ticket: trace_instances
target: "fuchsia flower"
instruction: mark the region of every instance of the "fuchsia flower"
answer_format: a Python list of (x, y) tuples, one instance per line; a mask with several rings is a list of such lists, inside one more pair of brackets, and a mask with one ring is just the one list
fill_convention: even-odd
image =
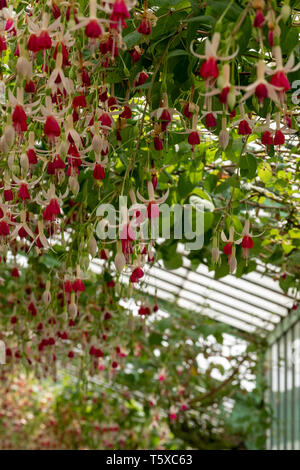
[(14, 110), (12, 116), (13, 124), (16, 130), (19, 134), (21, 134), (26, 131), (27, 131), (27, 117), (25, 112), (23, 106), (19, 105), (17, 105)]
[(61, 132), (60, 127), (54, 116), (49, 115), (46, 119), (46, 121), (44, 127), (44, 131), (45, 135), (49, 138), (50, 141), (52, 141), (56, 138), (54, 137), (59, 137)]
[(217, 126), (217, 122), (215, 117), (213, 113), (208, 113), (207, 115), (206, 113), (205, 120), (206, 126), (209, 130), (209, 128), (213, 128)]
[(261, 28), (263, 25), (265, 21), (265, 17), (263, 11), (261, 9), (257, 9), (256, 12), (253, 24), (253, 26), (257, 28)]
[(134, 86), (137, 87), (141, 86), (142, 85), (146, 82), (149, 77), (147, 73), (143, 71), (137, 75), (137, 76), (134, 82)]
[(94, 169), (93, 172), (93, 177), (97, 180), (101, 180), (105, 179), (105, 172), (101, 164), (96, 164)]
[(238, 50), (233, 54), (227, 57), (219, 56), (217, 55), (217, 51), (219, 46), (220, 40), (220, 34), (216, 31), (212, 37), (212, 41), (206, 39), (205, 46), (205, 55), (199, 55), (193, 51), (193, 45), (194, 41), (191, 42), (190, 48), (193, 55), (201, 59), (205, 59), (205, 62), (201, 65), (200, 72), (201, 77), (205, 79), (208, 86), (212, 85), (216, 79), (219, 75), (219, 71), (217, 63), (218, 60), (223, 61), (228, 61), (236, 56), (238, 52)]
[(127, 28), (127, 26), (125, 20), (131, 17), (130, 16), (126, 4), (124, 0), (115, 0), (113, 7), (113, 10), (110, 18), (111, 22), (110, 27), (113, 28)]
[(60, 213), (60, 208), (56, 199), (52, 198), (49, 203), (46, 207), (43, 213), (43, 219), (49, 221), (54, 221)]
[(149, 199), (148, 200), (144, 198), (140, 195), (139, 191), (137, 191), (137, 195), (140, 201), (141, 201), (146, 204), (147, 204), (147, 211), (148, 217), (149, 219), (154, 218), (158, 218), (160, 213), (159, 210), (159, 204), (164, 203), (168, 197), (169, 193), (169, 188), (163, 197), (159, 198), (156, 198), (154, 192), (154, 188), (152, 182), (148, 181), (147, 186)]
[(254, 92), (261, 106), (265, 99), (269, 98), (278, 104), (278, 96), (277, 92), (281, 91), (281, 88), (271, 81), (270, 84), (265, 78), (265, 73), (267, 70), (264, 61), (260, 60), (257, 64), (257, 80), (245, 88), (246, 93), (243, 97), (242, 102), (246, 101)]
[(197, 131), (191, 131), (188, 138), (188, 142), (192, 147), (193, 152), (194, 150), (195, 145), (199, 145), (200, 143), (200, 133)]
[(273, 138), (270, 131), (267, 130), (263, 133), (262, 138), (262, 144), (267, 146), (272, 145), (274, 144), (273, 139)]
[(85, 29), (85, 35), (89, 38), (93, 39), (97, 39), (102, 34), (102, 30), (100, 25), (97, 19), (90, 19), (90, 20), (86, 26)]
[(150, 35), (152, 32), (152, 27), (150, 19), (145, 16), (143, 16), (141, 21), (138, 27), (137, 31), (141, 34), (145, 35), (146, 36)]
[(23, 201), (30, 199), (30, 197), (28, 189), (26, 184), (25, 183), (21, 183), (18, 193), (18, 197)]
[(266, 72), (272, 76), (271, 81), (270, 79), (270, 84), (279, 89), (278, 94), (281, 103), (284, 98), (286, 91), (290, 90), (290, 85), (289, 81), (287, 77), (287, 73), (297, 71), (300, 67), (300, 62), (294, 67), (294, 54), (292, 53), (284, 67), (283, 65), (282, 58), (282, 54), (280, 46), (274, 46), (273, 50), (273, 54), (276, 61), (276, 66), (275, 70), (266, 69)]
[(247, 120), (244, 119), (239, 122), (238, 133), (239, 135), (243, 135), (244, 136), (252, 134), (252, 130), (247, 121)]
[(143, 279), (144, 273), (144, 272), (141, 267), (136, 267), (131, 274), (130, 279), (131, 283), (135, 283), (139, 282), (142, 277)]
[(7, 47), (5, 37), (0, 35), (0, 52), (1, 52), (5, 51)]

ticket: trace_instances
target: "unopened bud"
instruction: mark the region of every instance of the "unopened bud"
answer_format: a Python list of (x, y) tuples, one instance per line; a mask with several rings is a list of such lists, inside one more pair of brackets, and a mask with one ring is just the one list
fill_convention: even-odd
[(73, 196), (77, 196), (78, 193), (80, 188), (79, 186), (78, 179), (74, 176), (70, 176), (69, 179), (69, 187), (72, 192), (75, 195)]
[(95, 134), (92, 140), (92, 146), (94, 151), (99, 154), (101, 152), (102, 146), (102, 140), (100, 136), (100, 135)]
[(13, 145), (15, 137), (15, 131), (13, 126), (11, 125), (7, 125), (4, 130), (4, 136), (3, 136), (7, 145), (10, 147)]
[(291, 14), (291, 9), (289, 5), (285, 4), (284, 4), (281, 9), (281, 13), (280, 13), (283, 20), (285, 22), (290, 18)]
[(229, 132), (226, 130), (221, 130), (219, 134), (219, 143), (222, 149), (226, 149), (227, 145), (228, 147), (229, 139)]
[(116, 254), (114, 261), (116, 268), (119, 271), (117, 272), (122, 272), (123, 269), (126, 263), (126, 260), (124, 254), (121, 252), (120, 252)]
[(227, 102), (230, 109), (233, 109), (236, 103), (236, 96), (234, 92), (235, 91), (230, 91), (228, 94), (227, 98)]
[(20, 164), (22, 169), (26, 172), (28, 172), (29, 168), (29, 162), (28, 158), (26, 154), (22, 153), (20, 159)]
[(90, 239), (89, 244), (89, 254), (93, 257), (95, 257), (97, 253), (98, 248), (96, 240), (93, 235)]
[(24, 57), (19, 57), (17, 63), (17, 73), (22, 77), (26, 79), (31, 79), (32, 75), (32, 64)]

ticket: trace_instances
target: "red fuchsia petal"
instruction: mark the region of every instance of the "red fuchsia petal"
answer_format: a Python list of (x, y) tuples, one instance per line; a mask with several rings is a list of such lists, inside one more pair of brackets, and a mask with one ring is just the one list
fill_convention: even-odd
[(14, 267), (12, 270), (12, 277), (18, 278), (19, 276), (20, 278), (20, 274), (17, 267)]
[(277, 87), (279, 87), (283, 89), (283, 91), (286, 91), (290, 90), (290, 84), (288, 79), (284, 71), (282, 70), (278, 70), (280, 71), (275, 72), (270, 81), (271, 84)]
[(242, 120), (239, 124), (238, 133), (240, 135), (248, 135), (252, 134), (252, 131), (247, 121), (246, 120)]
[(132, 117), (132, 113), (130, 107), (126, 105), (124, 105), (124, 109), (123, 111), (120, 115), (121, 118), (126, 119), (130, 119)]
[(271, 30), (269, 30), (268, 35), (268, 42), (270, 47), (273, 47), (274, 45), (274, 33), (273, 29)]
[(184, 107), (183, 112), (184, 116), (188, 118), (189, 119), (193, 116), (193, 112), (189, 111), (189, 108), (190, 104), (191, 103), (187, 102)]
[(143, 270), (139, 267), (138, 267), (134, 269), (130, 277), (131, 282), (134, 283), (138, 282), (144, 275), (144, 274)]
[(51, 6), (52, 12), (54, 19), (56, 19), (60, 17), (61, 16), (61, 12), (59, 7), (55, 1), (52, 1), (52, 5)]
[(146, 82), (149, 77), (147, 73), (143, 72), (140, 72), (140, 73), (135, 81), (135, 86), (137, 87), (142, 85)]
[(158, 180), (157, 176), (155, 173), (152, 177), (152, 183), (154, 190), (157, 188)]
[(31, 303), (28, 306), (28, 311), (33, 315), (31, 316), (36, 316), (37, 314), (37, 310), (33, 302), (29, 302)]
[(141, 57), (141, 55), (136, 49), (132, 49), (134, 50), (129, 51), (129, 53), (131, 57), (133, 63), (135, 63), (139, 61)]
[(60, 216), (60, 208), (56, 199), (51, 199), (50, 203), (47, 205), (43, 213), (43, 219), (46, 220), (50, 221), (54, 221), (59, 214)]
[(4, 190), (4, 198), (6, 202), (12, 201), (14, 197), (13, 194), (12, 190), (10, 189), (6, 189), (8, 190)]
[(21, 227), (18, 232), (18, 234), (20, 238), (24, 239), (28, 237), (29, 237), (29, 236), (25, 229), (23, 228), (25, 227)]
[(117, 109), (118, 105), (117, 101), (115, 97), (111, 96), (110, 98), (109, 96), (108, 102), (108, 104), (107, 102), (109, 108), (113, 110), (116, 109)]
[(58, 48), (60, 45), (62, 54), (63, 60), (63, 67), (70, 65), (68, 58), (69, 56), (68, 50), (64, 43), (62, 42), (60, 42), (56, 44), (53, 55), (54, 60), (56, 60), (58, 51)]
[(236, 115), (236, 109), (233, 109), (230, 114), (230, 119), (233, 119)]
[(94, 169), (93, 171), (93, 175), (94, 179), (98, 180), (102, 180), (105, 179), (105, 172), (101, 164), (96, 164)]
[(268, 99), (268, 92), (267, 88), (265, 84), (262, 83), (258, 85), (257, 86), (255, 90), (255, 94), (258, 99), (259, 103), (262, 104), (267, 97)]
[(227, 98), (230, 91), (230, 87), (228, 86), (226, 87), (224, 87), (220, 93), (218, 98), (219, 98), (220, 103), (225, 104), (227, 103)]
[(102, 125), (107, 127), (111, 127), (112, 123), (112, 118), (108, 115), (110, 114), (104, 113), (100, 116), (99, 121)]
[(206, 126), (209, 130), (209, 128), (213, 128), (217, 126), (217, 122), (215, 117), (214, 117), (213, 113), (208, 113), (205, 117)]
[(31, 80), (30, 80), (26, 82), (25, 87), (25, 92), (28, 93), (34, 93), (35, 91), (35, 86), (33, 81)]
[(253, 24), (254, 27), (261, 28), (263, 26), (265, 19), (263, 11), (260, 9), (259, 8), (256, 12)]
[(62, 160), (59, 155), (57, 155), (54, 157), (53, 164), (53, 169), (56, 170), (62, 170), (64, 169), (66, 165), (65, 164)]
[(244, 236), (241, 243), (241, 247), (247, 249), (249, 249), (253, 248), (253, 239), (249, 236)]
[(87, 105), (85, 97), (83, 94), (81, 94), (73, 98), (73, 100), (72, 105), (73, 109), (80, 107), (81, 108), (85, 108)]
[(59, 137), (61, 132), (59, 124), (53, 116), (48, 116), (46, 120), (46, 122), (44, 126), (44, 131), (45, 135), (50, 138)]
[(37, 42), (39, 50), (44, 50), (51, 49), (52, 45), (52, 41), (47, 31), (42, 31), (38, 37), (37, 40)]
[(5, 37), (4, 37), (0, 35), (0, 52), (5, 51), (7, 47)]
[(80, 279), (76, 279), (73, 284), (73, 290), (76, 292), (83, 292), (85, 290), (85, 286), (82, 280)]
[(151, 219), (158, 218), (160, 214), (159, 207), (154, 201), (152, 201), (148, 203), (147, 210), (147, 214), (149, 219)]
[(286, 115), (285, 114), (285, 119), (287, 127), (291, 129), (292, 127), (292, 121), (290, 116)]
[(279, 146), (284, 144), (285, 142), (285, 137), (281, 130), (276, 130), (274, 138), (274, 145), (278, 145)]
[(125, 22), (126, 19), (130, 18), (130, 14), (129, 13), (126, 5), (124, 1), (125, 0), (116, 0), (114, 3), (113, 10), (110, 19), (112, 23), (110, 24), (111, 28), (118, 28), (118, 27), (121, 22), (121, 24), (125, 29), (127, 26)]
[(22, 106), (18, 105), (17, 105), (14, 110), (12, 117), (13, 121), (13, 124), (16, 130), (20, 133), (27, 131), (27, 117), (25, 112)]
[(22, 183), (20, 186), (18, 193), (18, 197), (22, 200), (24, 201), (25, 200), (30, 199), (30, 197), (27, 186), (25, 183)]
[(197, 131), (193, 131), (189, 134), (188, 139), (188, 143), (192, 146), (199, 145), (200, 143), (200, 137), (198, 132)]
[(271, 135), (270, 131), (265, 131), (262, 136), (262, 144), (265, 145), (273, 145), (273, 139)]
[(83, 85), (89, 87), (91, 84), (89, 75), (87, 70), (83, 68), (81, 74), (81, 78)]
[(68, 282), (67, 280), (64, 284), (64, 291), (67, 293), (71, 293), (73, 289), (73, 287), (72, 282), (68, 280)]
[(211, 57), (205, 61), (201, 66), (200, 71), (200, 76), (206, 80), (211, 78), (215, 79), (219, 76), (219, 72), (217, 62), (215, 58)]
[(85, 35), (89, 38), (93, 39), (97, 39), (102, 33), (102, 30), (100, 26), (98, 21), (95, 19), (91, 20), (90, 20), (85, 29)]
[(161, 114), (160, 119), (160, 121), (170, 123), (171, 121), (171, 116), (169, 111), (167, 110), (169, 109), (164, 109)]
[(155, 150), (159, 151), (163, 150), (163, 143), (161, 138), (159, 137), (154, 137), (154, 146)]
[(0, 221), (0, 236), (8, 236), (10, 234), (10, 230), (8, 225), (7, 222), (3, 221)]
[(38, 162), (36, 153), (33, 149), (29, 149), (27, 152), (27, 156), (28, 158), (29, 164), (36, 164)]
[(230, 256), (232, 253), (232, 244), (233, 246), (232, 242), (228, 242), (224, 247), (223, 250), (224, 254)]
[(31, 34), (29, 37), (27, 45), (28, 50), (32, 52), (37, 52), (41, 49), (39, 49), (38, 39), (36, 34)]
[(143, 17), (140, 24), (139, 25), (137, 31), (141, 34), (145, 35), (146, 36), (150, 35), (152, 33), (152, 29), (151, 22), (147, 17)]

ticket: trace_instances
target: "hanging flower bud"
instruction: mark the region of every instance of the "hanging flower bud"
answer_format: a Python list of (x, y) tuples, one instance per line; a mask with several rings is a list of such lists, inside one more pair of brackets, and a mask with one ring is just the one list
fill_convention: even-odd
[(212, 249), (212, 260), (213, 264), (218, 263), (220, 256), (220, 252), (218, 244), (218, 239), (215, 235), (215, 237), (213, 237), (213, 243), (212, 241), (213, 246)]
[(92, 235), (89, 241), (89, 254), (93, 257), (95, 257), (97, 253), (98, 249), (97, 243), (95, 237), (93, 236)]
[(221, 147), (221, 148), (225, 150), (228, 145), (229, 141), (230, 138), (229, 133), (226, 128), (226, 118), (222, 118), (222, 128), (219, 134), (219, 143)]
[(50, 281), (48, 279), (46, 283), (46, 288), (42, 296), (42, 299), (45, 305), (48, 307), (51, 301), (50, 285)]
[(126, 260), (124, 254), (122, 252), (118, 252), (115, 257), (114, 261), (116, 268), (118, 272), (122, 272), (124, 267), (126, 263)]

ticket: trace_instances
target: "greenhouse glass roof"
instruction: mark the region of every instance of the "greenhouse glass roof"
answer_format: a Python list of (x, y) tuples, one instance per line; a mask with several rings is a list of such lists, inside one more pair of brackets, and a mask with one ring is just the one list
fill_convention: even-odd
[[(275, 329), (276, 325), (289, 314), (295, 300), (291, 293), (286, 294), (280, 289), (278, 281), (274, 280), (269, 274), (264, 274), (264, 268), (259, 263), (256, 270), (239, 278), (232, 275), (228, 275), (219, 280), (214, 280), (214, 272), (209, 272), (207, 266), (201, 264), (195, 271), (191, 269), (189, 260), (184, 257), (184, 266), (170, 272), (163, 267), (163, 263), (159, 261), (147, 271), (144, 282), (140, 286), (141, 291), (180, 307), (198, 312), (220, 322), (225, 323), (245, 332), (259, 334), (265, 336)], [(128, 283), (128, 276), (122, 275), (122, 282)]]

